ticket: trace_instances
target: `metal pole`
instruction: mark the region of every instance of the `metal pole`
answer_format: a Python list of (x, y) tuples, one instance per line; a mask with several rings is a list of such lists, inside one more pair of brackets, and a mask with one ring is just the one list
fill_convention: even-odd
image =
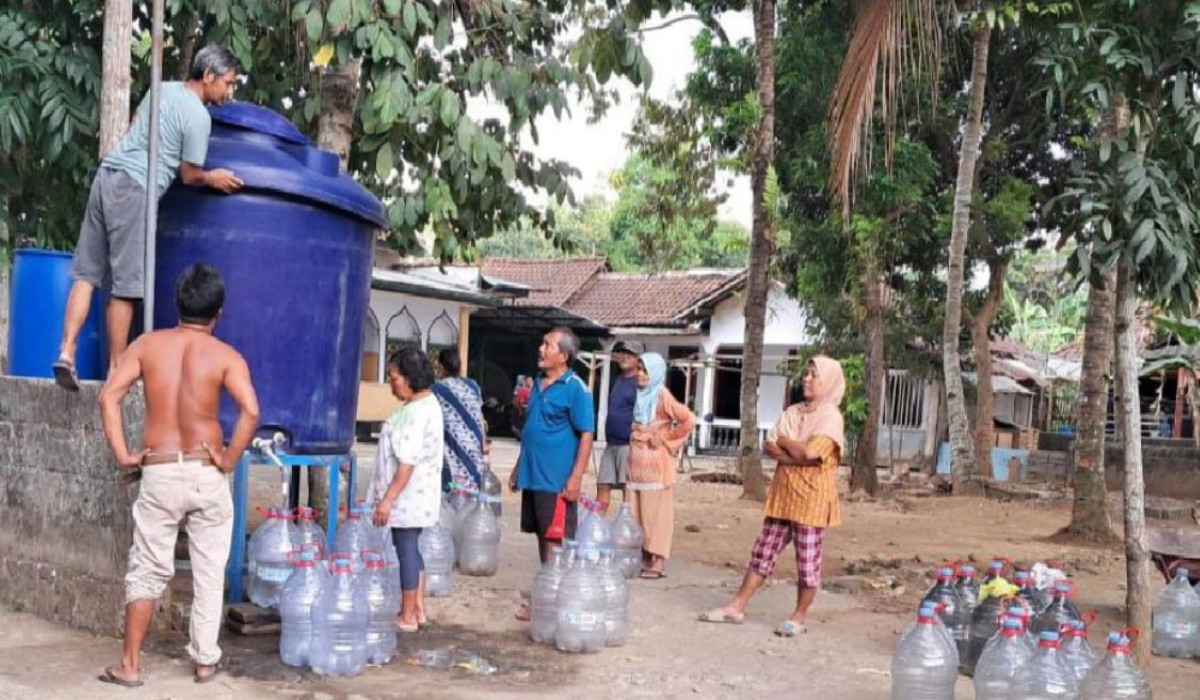
[(148, 162), (146, 182), (144, 298), (143, 334), (154, 330), (154, 302), (156, 251), (156, 235), (158, 204), (157, 170), (159, 159), (160, 133), (160, 115), (164, 12), (164, 0), (152, 0), (152, 62), (148, 146)]

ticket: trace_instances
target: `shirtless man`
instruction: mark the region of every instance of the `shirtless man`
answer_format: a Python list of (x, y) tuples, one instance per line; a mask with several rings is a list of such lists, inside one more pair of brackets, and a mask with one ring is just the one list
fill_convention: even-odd
[[(139, 655), (156, 603), (174, 573), (174, 551), (180, 524), (186, 524), (194, 584), (188, 652), (195, 663), (195, 682), (208, 682), (216, 676), (221, 653), (217, 644), (223, 608), (224, 572), (231, 545), (233, 509), (227, 475), (232, 472), (258, 426), (259, 408), (246, 361), (232, 348), (212, 336), (224, 299), (224, 286), (218, 271), (208, 264), (195, 264), (184, 270), (176, 285), (176, 301), (180, 322), (174, 329), (153, 332), (139, 338), (122, 356), (99, 395), (104, 433), (118, 464), (126, 470), (142, 469), (141, 489), (132, 510), (135, 528), (126, 578), (125, 638), (122, 659), (105, 670), (99, 680), (125, 686), (140, 686)], [(131, 452), (125, 440), (120, 402), (138, 378), (143, 381), (146, 399), (146, 416), (141, 451)], [(218, 417), (222, 389), (227, 390), (241, 411), (227, 449)]]

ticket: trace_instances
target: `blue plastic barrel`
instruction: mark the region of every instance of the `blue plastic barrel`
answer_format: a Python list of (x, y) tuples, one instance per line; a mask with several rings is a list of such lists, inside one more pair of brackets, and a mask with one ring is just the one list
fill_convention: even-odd
[[(281, 115), (257, 106), (235, 103), (211, 110), (214, 121), (205, 168), (230, 168), (246, 186), (233, 196), (176, 183), (161, 200), (157, 239), (155, 328), (170, 328), (178, 323), (173, 290), (180, 272), (195, 261), (216, 265), (226, 283), (225, 306), (215, 334), (246, 356), (260, 403), (262, 425), (283, 429), (290, 438), (290, 451), (311, 454), (347, 453), (353, 444), (362, 351), (363, 325), (368, 306), (374, 245), (379, 228), (385, 224), (382, 203), (340, 170), (336, 155), (315, 148)], [(232, 431), (237, 411), (227, 396), (222, 404), (221, 421), (227, 435)]]
[[(13, 376), (44, 378), (53, 377), (52, 366), (58, 355), (66, 306), (72, 282), (69, 275), (72, 259), (71, 253), (26, 248), (16, 250), (11, 279), (10, 302), (9, 373)], [(107, 371), (106, 345), (104, 329), (104, 293), (96, 290), (89, 313), (78, 339), (76, 361), (77, 373), (81, 379), (102, 380)]]

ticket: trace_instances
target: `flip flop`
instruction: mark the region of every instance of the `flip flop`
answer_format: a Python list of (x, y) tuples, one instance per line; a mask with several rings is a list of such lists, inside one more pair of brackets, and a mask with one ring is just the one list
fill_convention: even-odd
[(97, 680), (101, 682), (117, 685), (122, 687), (133, 688), (144, 686), (143, 680), (129, 680), (116, 676), (111, 666), (104, 669), (104, 672), (98, 676)]
[(726, 612), (723, 608), (713, 609), (699, 615), (699, 621), (704, 622), (723, 624), (732, 624), (739, 625), (744, 623), (744, 616), (738, 617)]
[(221, 673), (222, 669), (221, 665), (218, 664), (212, 667), (212, 672), (204, 675), (201, 674), (198, 666), (194, 671), (194, 682), (198, 684), (204, 684), (209, 683), (215, 680), (217, 676)]
[(80, 386), (73, 362), (63, 359), (59, 359), (52, 366), (54, 378), (58, 386), (67, 390), (76, 392), (80, 391)]
[(806, 625), (800, 624), (792, 620), (787, 620), (779, 625), (774, 632), (777, 637), (790, 638), (807, 633), (807, 629)]
[(410, 625), (397, 621), (396, 624), (396, 628), (400, 633), (409, 634), (418, 632), (420, 628), (419, 624)]
[(665, 572), (645, 569), (641, 571), (638, 578), (649, 580), (657, 580), (666, 578)]

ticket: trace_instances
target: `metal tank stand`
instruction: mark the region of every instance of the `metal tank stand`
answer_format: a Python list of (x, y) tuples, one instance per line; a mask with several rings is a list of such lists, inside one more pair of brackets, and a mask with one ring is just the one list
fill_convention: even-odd
[(356, 483), (356, 460), (353, 454), (325, 455), (295, 455), (282, 452), (277, 442), (256, 439), (251, 450), (247, 450), (239, 462), (235, 471), (233, 492), (234, 524), (230, 554), (226, 569), (228, 582), (227, 599), (230, 604), (244, 601), (244, 579), (246, 571), (247, 523), (250, 467), (256, 465), (287, 469), (289, 473), (283, 484), (288, 507), (294, 510), (298, 501), (298, 493), (288, 493), (287, 485), (300, 467), (329, 469), (329, 508), (326, 519), (326, 551), (331, 551), (336, 539), (338, 507), (340, 496), (341, 465), (348, 462), (349, 470), (346, 497), (347, 508), (353, 504)]

